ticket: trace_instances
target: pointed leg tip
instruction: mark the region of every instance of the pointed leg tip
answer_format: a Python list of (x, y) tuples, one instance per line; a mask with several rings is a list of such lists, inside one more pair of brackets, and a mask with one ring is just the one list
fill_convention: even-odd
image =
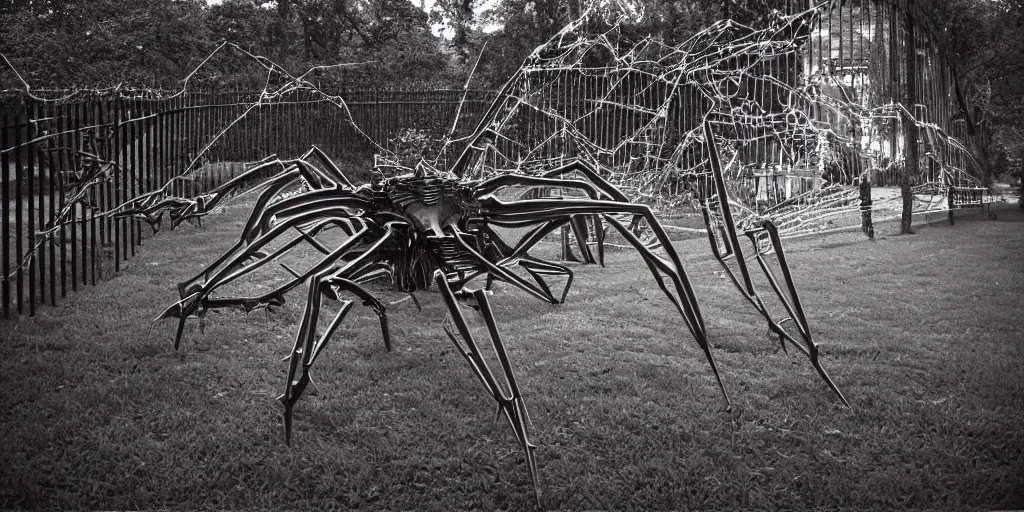
[(285, 442), (288, 447), (292, 447), (292, 422), (289, 414), (285, 419)]
[(854, 409), (853, 408), (849, 401), (841, 394), (843, 393), (839, 393), (839, 397), (842, 402), (846, 407), (847, 408), (852, 411)]

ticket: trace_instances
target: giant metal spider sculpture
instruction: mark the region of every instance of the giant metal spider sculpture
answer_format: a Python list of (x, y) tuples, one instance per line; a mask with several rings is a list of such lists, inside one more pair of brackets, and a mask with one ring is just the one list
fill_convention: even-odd
[[(512, 427), (524, 454), (539, 503), (538, 467), (528, 432), (528, 413), (486, 295), (494, 282), (506, 283), (552, 305), (564, 302), (574, 277), (570, 267), (538, 257), (534, 252), (541, 240), (565, 226), (571, 227), (587, 263), (603, 263), (604, 226), (609, 225), (638, 253), (704, 353), (727, 403), (728, 397), (711, 352), (701, 311), (689, 278), (663, 226), (646, 205), (633, 203), (624, 191), (629, 179), (613, 185), (614, 169), (607, 168), (609, 150), (592, 143), (560, 115), (553, 114), (561, 129), (538, 148), (508, 138), (518, 112), (528, 106), (514, 92), (531, 90), (524, 70), (508, 82), (466, 142), (466, 148), (447, 172), (424, 162), (364, 185), (354, 186), (324, 153), (315, 147), (295, 160), (269, 159), (212, 191), (191, 199), (171, 197), (165, 188), (125, 203), (115, 214), (141, 217), (156, 226), (167, 211), (172, 225), (208, 214), (224, 199), (254, 184), (264, 187), (236, 244), (197, 275), (179, 284), (180, 299), (157, 318), (178, 318), (174, 347), (179, 345), (187, 319), (217, 308), (268, 309), (284, 304), (286, 293), (306, 283), (306, 305), (289, 359), (289, 371), (283, 394), (285, 435), (290, 444), (294, 407), (310, 383), (310, 370), (357, 300), (377, 313), (386, 349), (391, 348), (386, 306), (367, 288), (371, 282), (385, 280), (396, 290), (410, 293), (436, 286), (448, 309), (443, 328)], [(683, 168), (692, 169), (712, 251), (743, 296), (766, 318), (770, 332), (804, 352), (818, 373), (845, 404), (845, 399), (822, 367), (785, 257), (776, 225), (768, 215), (746, 216), (737, 226), (730, 201), (718, 144), (735, 158), (737, 122), (724, 99), (679, 141), (676, 151), (698, 157)], [(760, 32), (726, 23), (713, 26), (711, 44), (698, 37), (684, 50), (671, 54), (685, 61), (669, 70), (712, 69), (709, 64), (795, 51), (807, 33), (807, 12)], [(233, 296), (225, 286), (306, 244), (320, 253), (308, 269), (296, 271), (281, 263), (292, 276), (272, 290), (254, 296)], [(569, 36), (579, 27), (569, 27), (535, 52), (530, 61), (543, 67), (551, 55), (573, 55), (586, 45)], [(671, 108), (651, 109), (628, 102), (621, 107), (644, 113), (644, 133), (661, 129)], [(773, 313), (757, 291), (749, 264), (755, 261), (783, 311)], [(569, 159), (554, 166), (539, 158), (552, 153), (542, 149), (561, 136), (573, 150), (558, 154)], [(487, 331), (476, 337), (463, 313), (463, 304), (478, 311)], [(523, 150), (517, 158), (495, 157), (496, 146), (508, 142)], [(341, 304), (322, 332), (319, 320), (327, 300)], [(641, 58), (642, 63), (617, 62), (615, 70), (662, 67)], [(589, 224), (596, 234), (596, 260), (584, 240)], [(732, 31), (739, 42), (724, 49), (717, 42)], [(496, 356), (498, 367), (488, 364), (483, 354), (488, 343)], [(629, 136), (619, 145), (648, 144), (641, 135)], [(754, 248), (746, 257), (743, 246)]]
[[(199, 199), (205, 212), (233, 189), (263, 173), (272, 172), (236, 244), (199, 274), (179, 285), (180, 299), (158, 318), (178, 317), (175, 347), (179, 344), (186, 319), (216, 308), (241, 308), (247, 311), (283, 304), (286, 292), (308, 281), (305, 309), (289, 358), (288, 378), (283, 395), (286, 438), (290, 443), (293, 408), (310, 382), (310, 369), (353, 305), (352, 295), (379, 315), (384, 342), (390, 351), (391, 343), (385, 306), (364, 285), (385, 277), (396, 290), (411, 292), (435, 284), (448, 309), (444, 329), (509, 422), (524, 453), (539, 501), (538, 471), (527, 427), (528, 413), (484, 289), (469, 287), (477, 279), (507, 283), (553, 305), (564, 301), (574, 275), (568, 267), (530, 255), (539, 242), (555, 230), (589, 216), (609, 225), (635, 248), (705, 354), (727, 403), (728, 398), (708, 343), (704, 321), (689, 278), (661, 223), (646, 205), (633, 204), (589, 164), (577, 160), (537, 176), (506, 175), (483, 180), (459, 178), (421, 164), (413, 172), (355, 187), (316, 147), (298, 160), (269, 160)], [(707, 186), (705, 208), (714, 253), (746, 296), (768, 320), (771, 331), (803, 350), (826, 383), (843, 398), (820, 364), (776, 232), (770, 221), (746, 232), (756, 247), (756, 258), (787, 312), (780, 322), (773, 318), (753, 287), (730, 212), (711, 123), (704, 124), (714, 178)], [(289, 282), (255, 297), (214, 297), (223, 286), (274, 260), (304, 241), (316, 247), (324, 256), (305, 272), (294, 272)], [(480, 341), (473, 336), (459, 303), (478, 309), (500, 366), (496, 370), (485, 362)], [(562, 189), (578, 193), (580, 197), (501, 200), (495, 195), (508, 188)], [(170, 207), (181, 220), (191, 206), (144, 201), (124, 212), (149, 218)], [(322, 333), (317, 333), (324, 299), (341, 302), (341, 307)], [(333, 227), (347, 235), (335, 248), (325, 246), (315, 237)], [(774, 250), (783, 273), (783, 286), (774, 278), (764, 257)], [(517, 241), (509, 241), (498, 232), (508, 227), (526, 232)], [(799, 333), (794, 338), (781, 325), (793, 320)], [(553, 292), (552, 278), (565, 279), (559, 291)], [(298, 234), (275, 249), (269, 249), (294, 232)], [(649, 242), (638, 234), (649, 229)], [(728, 263), (733, 259), (739, 266), (734, 271)]]

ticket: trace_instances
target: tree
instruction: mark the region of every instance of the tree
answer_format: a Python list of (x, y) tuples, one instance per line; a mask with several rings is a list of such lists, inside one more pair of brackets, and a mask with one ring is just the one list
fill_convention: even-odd
[(926, 16), (933, 34), (940, 42), (959, 81), (966, 105), (971, 105), (964, 113), (974, 133), (972, 139), (976, 154), (981, 158), (985, 168), (983, 179), (987, 184), (992, 174), (998, 175), (1004, 171), (997, 164), (1009, 162), (1006, 152), (1016, 152), (1013, 131), (1024, 129), (1024, 90), (1019, 85), (1024, 78), (1024, 0), (935, 0), (918, 3)]
[[(48, 2), (27, 2), (20, 8), (0, 14), (0, 32), (5, 33), (0, 43), (0, 52), (5, 54), (33, 86), (54, 87), (87, 86), (108, 86), (120, 83), (169, 86), (187, 73), (196, 56), (210, 46), (204, 21), (205, 3), (200, 0), (182, 0), (171, 2), (159, 0), (53, 0)], [(4, 85), (11, 85), (8, 77)]]
[(451, 33), (451, 45), (455, 51), (464, 61), (468, 61), (474, 48), (471, 38), (471, 33), (475, 30), (474, 25), (477, 11), (484, 6), (486, 0), (436, 0), (430, 12), (430, 20), (432, 24), (446, 27)]
[(273, 27), (278, 16), (275, 10), (261, 6), (256, 0), (226, 0), (222, 3), (211, 6), (206, 16), (206, 21), (210, 31), (210, 38), (215, 41), (226, 41), (237, 44), (255, 53), (263, 55), (276, 53), (281, 44), (271, 37)]

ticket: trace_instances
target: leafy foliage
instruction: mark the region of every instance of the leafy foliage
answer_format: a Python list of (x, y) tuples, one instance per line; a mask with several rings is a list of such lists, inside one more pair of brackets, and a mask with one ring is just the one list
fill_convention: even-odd
[(1020, 160), (1024, 152), (1024, 138), (1014, 133), (1022, 133), (1024, 109), (1024, 92), (1019, 85), (1024, 78), (1024, 3), (1018, 0), (935, 0), (918, 3), (934, 26), (935, 35), (939, 37), (962, 84), (964, 93), (975, 107), (972, 121), (984, 134), (984, 147), (991, 155), (991, 163), (996, 177), (1003, 173), (1020, 176), (1024, 169)]
[[(193, 56), (208, 49), (209, 37), (205, 22), (205, 3), (200, 0), (186, 0), (171, 2), (160, 0), (102, 0), (84, 1), (67, 0), (61, 1), (26, 3), (23, 8), (13, 10), (0, 16), (0, 32), (4, 33), (0, 49), (22, 73), (32, 86), (111, 86), (123, 82), (139, 85), (166, 85), (187, 73)], [(10, 86), (10, 73), (4, 73), (5, 85)]]
[(401, 166), (412, 168), (422, 160), (436, 157), (442, 148), (443, 142), (422, 129), (406, 128), (395, 137), (389, 140), (391, 148), (395, 155), (396, 163)]

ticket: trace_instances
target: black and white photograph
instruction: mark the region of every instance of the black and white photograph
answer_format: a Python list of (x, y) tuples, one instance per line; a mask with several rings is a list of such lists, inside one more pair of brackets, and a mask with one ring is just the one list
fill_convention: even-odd
[(0, 430), (0, 510), (1024, 510), (1024, 0), (0, 0)]

